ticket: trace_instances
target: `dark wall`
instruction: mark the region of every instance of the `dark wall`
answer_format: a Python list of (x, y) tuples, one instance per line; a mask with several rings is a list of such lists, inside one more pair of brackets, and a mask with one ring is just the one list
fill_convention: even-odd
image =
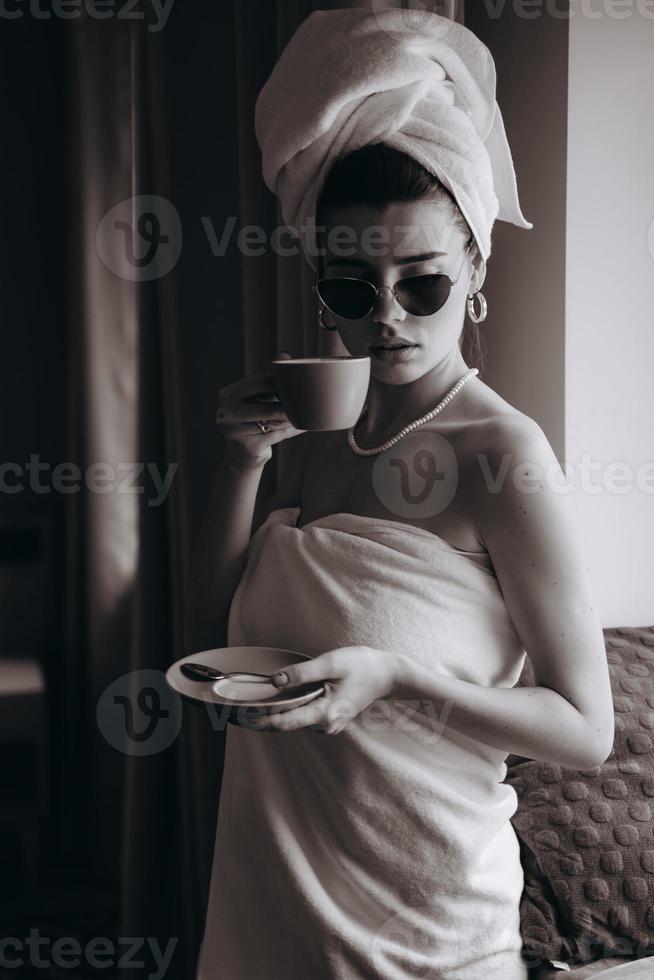
[[(31, 453), (38, 453), (41, 461), (54, 465), (63, 458), (65, 333), (64, 272), (65, 207), (63, 170), (65, 130), (63, 88), (65, 75), (62, 22), (38, 21), (25, 17), (19, 20), (3, 21), (0, 27), (0, 84), (3, 92), (2, 151), (0, 158), (0, 196), (2, 217), (0, 240), (0, 319), (3, 350), (0, 365), (0, 461), (26, 465)], [(43, 508), (56, 505), (55, 494), (37, 494), (29, 485), (29, 476), (24, 491), (12, 495), (0, 490), (0, 510), (35, 504)], [(7, 476), (7, 484), (17, 479), (13, 474)]]
[(551, 15), (545, 7), (534, 16), (525, 16), (519, 4), (466, 3), (465, 24), (490, 48), (497, 70), (497, 95), (515, 165), (521, 210), (534, 227), (527, 231), (498, 220), (493, 228), (493, 249), (483, 290), (488, 302), (488, 317), (482, 327), (487, 356), (488, 382), (507, 400), (536, 420), (543, 428), (560, 460), (564, 456), (566, 217), (567, 164), (568, 19)]

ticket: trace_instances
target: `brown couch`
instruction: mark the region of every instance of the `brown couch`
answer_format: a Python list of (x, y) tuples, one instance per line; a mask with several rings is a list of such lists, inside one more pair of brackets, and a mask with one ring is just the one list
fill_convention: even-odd
[[(518, 808), (512, 820), (520, 843), (525, 882), (520, 908), (525, 957), (530, 967), (530, 980), (546, 980), (572, 973), (576, 980), (599, 976), (606, 980), (654, 979), (654, 627), (604, 629), (614, 701), (615, 735), (613, 751), (604, 765), (581, 771), (509, 755), (506, 779), (518, 793)], [(533, 674), (528, 659), (518, 685), (533, 685)]]

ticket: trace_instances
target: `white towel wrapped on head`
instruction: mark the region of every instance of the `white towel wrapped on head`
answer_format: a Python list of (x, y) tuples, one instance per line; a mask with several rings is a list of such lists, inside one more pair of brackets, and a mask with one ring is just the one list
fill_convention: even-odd
[(262, 152), (263, 177), (267, 185), (280, 199), (284, 221), (301, 240), (307, 259), (315, 271), (317, 243), (313, 229), (320, 190), (335, 160), (367, 144), (383, 143), (408, 154), (441, 180), (454, 196), (471, 229), (484, 264), (491, 252), (491, 230), (496, 217), (526, 229), (533, 226), (523, 217), (518, 200), (515, 172), (500, 110), (495, 98), (496, 76), (494, 63), (488, 48), (468, 29), (435, 13), (415, 10), (412, 18), (404, 10), (348, 8), (313, 12), (292, 36), (259, 95), (255, 111), (255, 130)]

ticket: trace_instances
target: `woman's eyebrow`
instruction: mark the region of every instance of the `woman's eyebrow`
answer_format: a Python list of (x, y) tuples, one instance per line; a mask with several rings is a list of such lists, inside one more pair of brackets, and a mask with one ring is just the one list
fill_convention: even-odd
[[(448, 254), (447, 252), (437, 251), (432, 251), (412, 256), (400, 257), (395, 260), (395, 264), (401, 265), (426, 261), (439, 256), (443, 256)], [(354, 257), (346, 258), (337, 258), (335, 257), (326, 259), (326, 265), (339, 266), (362, 266), (368, 268), (372, 267), (368, 262)]]

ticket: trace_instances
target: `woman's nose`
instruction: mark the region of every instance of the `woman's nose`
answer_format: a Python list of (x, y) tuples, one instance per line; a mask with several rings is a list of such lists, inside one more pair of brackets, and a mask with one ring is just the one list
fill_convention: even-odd
[(379, 287), (375, 300), (372, 314), (373, 320), (388, 319), (405, 319), (406, 312), (398, 301), (391, 286), (384, 285)]

